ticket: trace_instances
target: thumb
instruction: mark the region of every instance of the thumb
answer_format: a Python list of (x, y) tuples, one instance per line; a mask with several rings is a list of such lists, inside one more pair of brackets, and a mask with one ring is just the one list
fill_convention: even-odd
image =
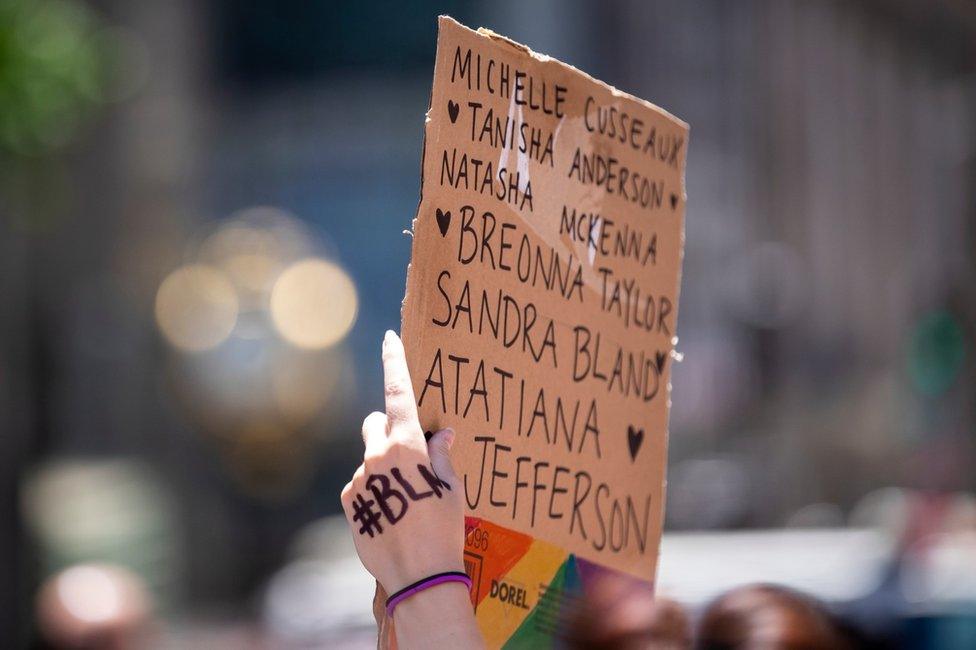
[(455, 433), (452, 429), (448, 428), (436, 432), (430, 439), (428, 443), (428, 450), (432, 468), (439, 478), (447, 482), (453, 486), (456, 484), (456, 476), (450, 458), (450, 451), (455, 439)]

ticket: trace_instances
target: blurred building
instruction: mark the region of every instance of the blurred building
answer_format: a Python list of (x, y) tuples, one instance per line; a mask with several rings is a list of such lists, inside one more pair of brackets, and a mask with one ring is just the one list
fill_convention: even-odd
[[(886, 485), (970, 492), (974, 486), (974, 192), (976, 176), (976, 8), (961, 0), (545, 1), (369, 3), (100, 0), (47, 20), (56, 52), (67, 25), (111, 43), (105, 65), (120, 89), (86, 109), (69, 136), (30, 151), (6, 141), (0, 173), (0, 455), (5, 493), (0, 553), (1, 645), (14, 648), (29, 634), (31, 597), (44, 574), (59, 567), (31, 524), (30, 482), (65, 459), (88, 464), (81, 485), (110, 485), (121, 474), (145, 497), (154, 514), (149, 528), (126, 528), (125, 540), (155, 530), (169, 540), (159, 555), (174, 565), (169, 582), (147, 581), (169, 612), (216, 612), (244, 618), (301, 526), (339, 509), (337, 493), (358, 461), (360, 419), (382, 400), (377, 348), (383, 330), (398, 326), (410, 241), (406, 235), (418, 201), (420, 156), (439, 12), (496, 30), (660, 105), (693, 125), (689, 152), (687, 238), (673, 399), (668, 520), (670, 529), (775, 527), (814, 504), (819, 522), (841, 523), (861, 496)], [(160, 286), (177, 268), (225, 264), (206, 249), (216, 234), (244, 224), (258, 239), (238, 239), (231, 281), (267, 296), (280, 271), (308, 255), (329, 262), (349, 277), (357, 300), (349, 328), (320, 346), (287, 346), (275, 316), (234, 299), (234, 321), (201, 355), (181, 349), (158, 323)], [(264, 205), (293, 225), (298, 248), (263, 267), (269, 249), (292, 237), (241, 212)], [(0, 47), (0, 90), (10, 80)], [(279, 365), (298, 370), (275, 384)], [(219, 303), (206, 284), (203, 306)], [(124, 552), (117, 562), (144, 566)]]

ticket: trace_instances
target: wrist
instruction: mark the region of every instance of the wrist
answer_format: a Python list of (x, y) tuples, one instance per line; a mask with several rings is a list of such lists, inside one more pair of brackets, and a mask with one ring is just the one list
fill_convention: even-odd
[(393, 617), (398, 643), (404, 649), (415, 647), (445, 647), (468, 648), (483, 647), (476, 623), (469, 591), (463, 583), (451, 582), (436, 585), (405, 599), (396, 606)]
[(435, 618), (442, 618), (446, 612), (454, 612), (473, 611), (470, 600), (470, 593), (463, 583), (457, 582), (449, 582), (436, 585), (415, 594), (399, 603), (395, 609), (393, 614), (395, 622), (399, 625), (404, 617), (420, 620), (427, 620)]
[(455, 560), (446, 556), (441, 556), (436, 559), (425, 559), (421, 562), (399, 561), (392, 566), (386, 578), (381, 581), (388, 594), (392, 595), (415, 583), (426, 579), (431, 576), (447, 572), (454, 572), (465, 573), (465, 566), (460, 557)]
[(464, 571), (450, 571), (433, 574), (413, 583), (390, 595), (386, 602), (387, 613), (392, 614), (398, 604), (421, 592), (445, 583), (461, 583), (470, 591), (472, 581)]

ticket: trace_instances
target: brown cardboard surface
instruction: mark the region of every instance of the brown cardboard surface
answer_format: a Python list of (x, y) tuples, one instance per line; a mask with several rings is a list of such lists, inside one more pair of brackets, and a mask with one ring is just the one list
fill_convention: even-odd
[(684, 236), (684, 174), (688, 126), (663, 110), (610, 87), (573, 68), (485, 30), (474, 31), (441, 16), (430, 109), (427, 115), (422, 175), (422, 197), (413, 226), (413, 247), (402, 311), (402, 332), (423, 426), (430, 431), (450, 426), (458, 433), (452, 459), (462, 480), (469, 514), (559, 546), (583, 558), (653, 581), (663, 516), (670, 383)]

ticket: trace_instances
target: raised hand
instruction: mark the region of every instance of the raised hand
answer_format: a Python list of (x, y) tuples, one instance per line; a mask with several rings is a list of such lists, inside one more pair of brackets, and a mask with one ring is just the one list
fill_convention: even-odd
[[(364, 460), (342, 492), (341, 499), (360, 559), (388, 595), (434, 574), (463, 570), (463, 506), (459, 482), (451, 465), (449, 453), (455, 434), (450, 429), (439, 431), (427, 442), (420, 424), (402, 342), (395, 333), (388, 331), (383, 340), (383, 356), (386, 413), (372, 412), (363, 422)], [(463, 585), (453, 583), (436, 586), (406, 600), (395, 609), (396, 635), (400, 647), (430, 647), (433, 642), (449, 642), (454, 647), (480, 647), (481, 643), (475, 624), (468, 594)]]

